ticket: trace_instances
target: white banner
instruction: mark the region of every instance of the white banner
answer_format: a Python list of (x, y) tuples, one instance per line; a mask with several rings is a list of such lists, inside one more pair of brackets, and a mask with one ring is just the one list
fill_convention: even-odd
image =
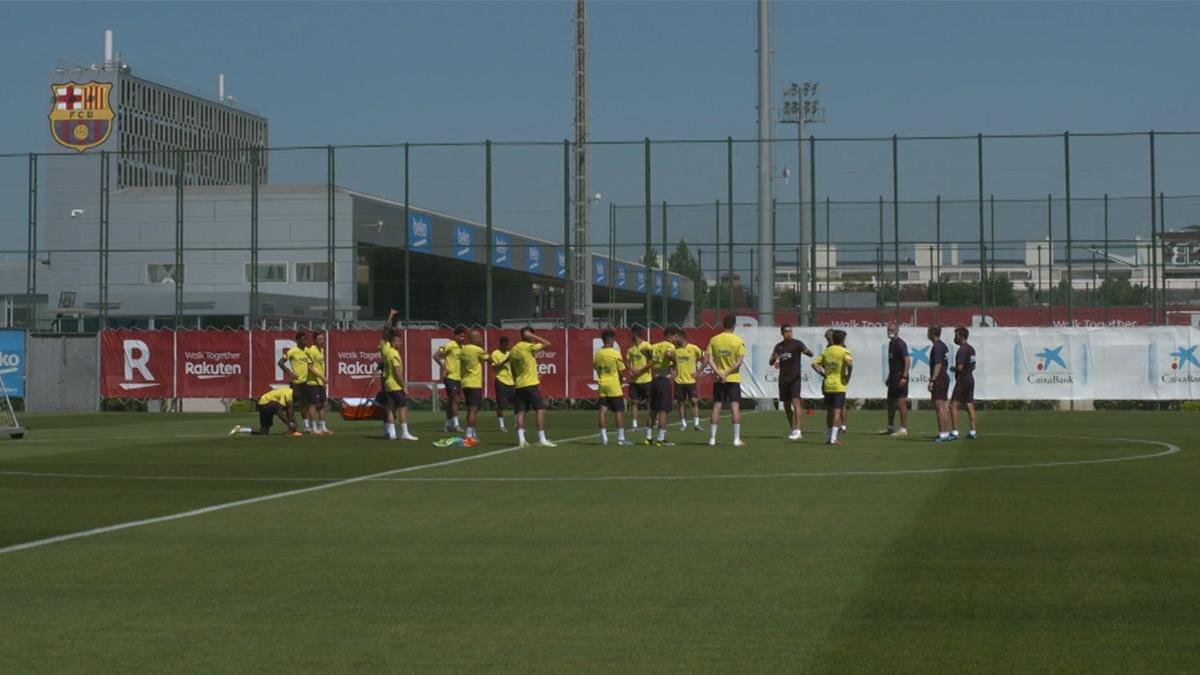
[[(1127, 399), (1164, 400), (1200, 398), (1200, 328), (1165, 326), (1128, 328), (972, 328), (969, 339), (976, 351), (975, 398), (1032, 400), (1041, 399)], [(887, 338), (885, 328), (847, 328), (846, 346), (853, 354), (855, 367), (849, 390), (850, 398), (885, 398)], [(745, 340), (748, 351), (742, 382), (743, 395), (750, 398), (775, 397), (778, 392), (777, 370), (769, 365), (770, 356), (781, 335), (773, 328), (738, 328), (738, 334)], [(922, 328), (901, 328), (912, 359), (910, 398), (928, 400), (929, 353), (931, 344)], [(824, 328), (795, 328), (793, 334), (816, 354), (824, 348)], [(803, 361), (804, 397), (820, 398), (820, 381), (806, 357)], [(942, 338), (949, 348), (951, 365), (954, 359), (953, 327), (943, 327)]]

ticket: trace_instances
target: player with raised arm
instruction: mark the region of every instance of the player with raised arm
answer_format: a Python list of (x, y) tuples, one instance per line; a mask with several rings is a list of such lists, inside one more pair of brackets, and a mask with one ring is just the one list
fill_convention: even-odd
[(483, 333), (477, 329), (472, 329), (469, 333), (466, 343), (459, 349), (460, 369), (463, 396), (468, 409), (467, 416), (467, 427), (464, 442), (465, 446), (470, 447), (478, 444), (477, 429), (477, 418), (478, 412), (483, 403), (483, 363), (489, 359), (483, 345)]
[[(626, 354), (628, 369), (629, 392), (630, 408), (632, 422), (631, 429), (636, 430), (638, 426), (639, 409), (644, 408), (649, 412), (650, 388), (652, 377), (649, 361), (644, 351), (652, 346), (644, 339), (645, 329), (638, 324), (633, 324), (630, 331), (630, 344)], [(647, 423), (647, 428), (653, 427), (652, 416), (648, 416)]]
[(615, 331), (606, 328), (601, 334), (602, 346), (593, 356), (593, 368), (595, 372), (598, 389), (598, 422), (602, 445), (608, 445), (607, 413), (610, 409), (614, 414), (616, 424), (618, 445), (633, 445), (625, 438), (624, 421), (625, 400), (621, 387), (621, 379), (627, 369), (615, 341)]
[(313, 429), (313, 433), (319, 435), (330, 435), (334, 433), (326, 427), (326, 421), (328, 405), (326, 388), (327, 384), (325, 365), (325, 352), (327, 341), (327, 334), (325, 330), (314, 331), (313, 344), (305, 349), (309, 357), (309, 369), (307, 381), (308, 401), (308, 413)]
[(230, 435), (242, 434), (263, 435), (269, 434), (276, 416), (287, 425), (287, 435), (294, 436), (303, 435), (297, 431), (292, 410), (294, 398), (292, 387), (281, 387), (270, 390), (256, 400), (256, 410), (259, 415), (259, 428), (254, 428), (240, 425), (236, 425), (230, 430)]
[(399, 437), (404, 440), (414, 441), (420, 439), (409, 433), (407, 416), (408, 406), (404, 383), (403, 366), (401, 355), (402, 343), (401, 333), (393, 327), (393, 322), (398, 312), (391, 309), (382, 331), (380, 344), (382, 392), (386, 413), (384, 430), (388, 441), (397, 439), (395, 424), (398, 416), (401, 426), (401, 433)]
[(969, 331), (965, 326), (957, 326), (955, 330), (954, 341), (958, 348), (955, 357), (955, 383), (951, 397), (950, 410), (951, 422), (953, 429), (951, 433), (953, 438), (959, 438), (959, 406), (966, 408), (969, 417), (970, 429), (967, 438), (973, 440), (977, 438), (977, 423), (974, 401), (976, 354), (974, 347), (968, 343)]
[(675, 395), (679, 410), (681, 431), (687, 431), (687, 419), (686, 414), (687, 404), (691, 403), (693, 430), (701, 430), (700, 424), (696, 377), (697, 368), (703, 355), (702, 349), (688, 342), (685, 332), (681, 329), (676, 329), (674, 338), (676, 362), (674, 383)]
[(509, 351), (509, 337), (499, 337), (497, 349), (493, 350), (489, 356), (489, 363), (494, 374), (494, 385), (497, 421), (499, 430), (505, 431), (504, 410), (506, 406), (510, 408), (514, 406), (515, 385), (511, 364), (508, 360)]
[(648, 426), (644, 444), (648, 445), (652, 443), (652, 432), (657, 428), (657, 436), (653, 438), (654, 445), (659, 446), (675, 445), (666, 439), (668, 417), (672, 407), (672, 380), (675, 372), (676, 360), (674, 337), (678, 329), (672, 326), (667, 328), (664, 333), (664, 339), (647, 348), (643, 346), (643, 352), (649, 361), (653, 376), (650, 392), (651, 426)]
[(521, 341), (512, 346), (507, 360), (512, 364), (515, 387), (515, 418), (519, 446), (524, 447), (528, 445), (525, 432), (525, 415), (527, 411), (535, 411), (539, 445), (547, 447), (557, 447), (547, 437), (545, 431), (545, 413), (546, 405), (540, 393), (540, 381), (536, 354), (552, 345), (549, 341), (534, 333), (530, 325), (521, 329)]
[(308, 333), (298, 332), (295, 336), (296, 345), (288, 349), (276, 364), (285, 372), (290, 373), (290, 386), (293, 392), (292, 401), (300, 409), (303, 420), (303, 432), (311, 432), (309, 413), (308, 379), (311, 360), (307, 350)]
[(846, 396), (853, 369), (853, 356), (845, 346), (846, 332), (837, 328), (830, 335), (831, 343), (810, 365), (823, 378), (822, 389), (826, 407), (827, 429), (827, 444), (842, 445), (837, 435), (842, 428)]
[(448, 342), (444, 344), (434, 353), (433, 358), (443, 372), (443, 386), (445, 390), (447, 399), (444, 430), (448, 432), (463, 432), (458, 418), (459, 400), (462, 389), (461, 362), (459, 352), (467, 340), (467, 330), (465, 326), (459, 325), (453, 330), (453, 338)]
[(715, 446), (718, 426), (722, 406), (726, 405), (730, 407), (733, 435), (733, 446), (742, 448), (745, 444), (740, 435), (741, 426), (740, 409), (741, 392), (740, 385), (740, 370), (747, 352), (744, 342), (734, 332), (736, 321), (733, 315), (727, 315), (722, 321), (723, 331), (711, 339), (706, 350), (706, 358), (714, 371), (713, 406), (710, 421), (710, 446)]
[(949, 371), (948, 346), (940, 339), (941, 331), (941, 325), (931, 325), (927, 331), (927, 336), (932, 344), (930, 352), (930, 380), (928, 386), (934, 406), (938, 425), (938, 434), (933, 441), (938, 442), (945, 442), (955, 440), (948, 432), (949, 423), (948, 419), (947, 402), (949, 390)]
[(779, 399), (785, 411), (790, 430), (788, 440), (798, 440), (802, 438), (801, 417), (803, 411), (801, 365), (801, 356), (813, 357), (813, 353), (803, 342), (793, 337), (792, 327), (788, 324), (783, 324), (780, 328), (782, 340), (775, 345), (768, 364), (779, 369), (778, 379)]
[[(884, 435), (906, 436), (908, 423), (909, 374), (911, 367), (911, 357), (906, 343), (899, 335), (899, 329), (897, 321), (890, 321), (887, 326), (887, 334), (889, 341), (887, 351), (888, 372), (885, 381), (887, 392), (887, 428), (880, 433)], [(898, 428), (893, 425), (898, 410), (901, 424)]]

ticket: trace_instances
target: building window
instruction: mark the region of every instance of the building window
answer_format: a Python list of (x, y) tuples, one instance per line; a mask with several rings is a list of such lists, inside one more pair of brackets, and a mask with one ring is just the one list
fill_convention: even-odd
[[(264, 263), (260, 262), (258, 265), (258, 283), (287, 283), (287, 277), (288, 267), (287, 263)], [(247, 283), (251, 282), (251, 275), (252, 267), (251, 263), (245, 263), (245, 278)]]
[(328, 282), (330, 279), (330, 266), (328, 262), (316, 263), (298, 263), (296, 265), (296, 282)]
[(147, 265), (147, 280), (148, 284), (169, 285), (173, 286), (177, 283), (184, 283), (184, 278), (185, 266), (172, 263), (151, 263)]

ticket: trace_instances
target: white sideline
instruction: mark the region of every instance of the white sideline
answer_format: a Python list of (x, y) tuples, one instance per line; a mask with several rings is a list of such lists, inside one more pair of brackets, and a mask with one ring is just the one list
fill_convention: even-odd
[[(427, 464), (411, 466), (340, 480), (333, 482), (209, 506), (183, 512), (85, 530), (46, 538), (0, 548), (0, 555), (8, 554), (58, 543), (95, 536), (117, 531), (193, 517), (215, 512), (329, 489), (415, 471), (466, 462), (504, 454), (518, 450), (522, 446), (512, 446), (474, 455), (464, 456)], [(568, 442), (586, 439), (599, 434), (594, 433), (562, 440)]]

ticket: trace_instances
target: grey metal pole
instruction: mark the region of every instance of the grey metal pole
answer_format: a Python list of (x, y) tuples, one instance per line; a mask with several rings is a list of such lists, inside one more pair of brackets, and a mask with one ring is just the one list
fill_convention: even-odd
[(647, 329), (651, 326), (652, 320), (653, 298), (652, 294), (653, 286), (653, 271), (651, 265), (653, 259), (652, 238), (651, 183), (651, 141), (648, 137), (644, 139), (644, 201), (645, 233), (645, 253), (643, 265), (646, 274), (645, 295), (645, 325)]
[(580, 274), (591, 274), (591, 269), (582, 270), (576, 269), (576, 260), (572, 253), (571, 240), (571, 175), (570, 140), (563, 139), (563, 220), (564, 236), (563, 243), (565, 259), (564, 292), (566, 303), (566, 321), (569, 325), (574, 319), (574, 292), (573, 279)]
[(102, 151), (100, 157), (100, 171), (101, 177), (100, 196), (99, 231), (99, 245), (98, 330), (102, 330), (106, 327), (108, 307), (109, 245), (110, 172), (111, 168), (109, 151)]
[(830, 214), (831, 206), (830, 199), (827, 195), (825, 202), (825, 241), (826, 247), (825, 264), (825, 278), (826, 282), (825, 305), (826, 313), (829, 313), (831, 302), (831, 245)]
[(1047, 296), (1047, 304), (1049, 323), (1053, 325), (1053, 315), (1055, 282), (1054, 277), (1054, 246), (1053, 241), (1052, 195), (1047, 194), (1047, 230), (1048, 234), (1047, 255), (1047, 281), (1049, 289)]
[(183, 253), (184, 239), (184, 191), (183, 187), (184, 175), (184, 161), (182, 151), (177, 151), (175, 156), (176, 164), (175, 186), (176, 190), (175, 201), (175, 252), (174, 319), (174, 329), (180, 328), (182, 318), (184, 275), (183, 271), (184, 257)]
[(715, 201), (715, 216), (714, 220), (715, 226), (714, 234), (715, 248), (714, 252), (715, 266), (715, 308), (719, 320), (721, 305), (721, 280), (720, 229), (720, 202), (719, 199)]
[(486, 256), (485, 277), (485, 324), (490, 327), (494, 325), (493, 317), (493, 245), (492, 190), (492, 147), (490, 139), (485, 141), (485, 222), (486, 236), (485, 250)]
[[(1103, 199), (1103, 215), (1104, 237), (1104, 282), (1107, 283), (1109, 279), (1109, 258), (1110, 248), (1109, 229), (1109, 205), (1108, 194), (1105, 193)], [(1110, 303), (1108, 298), (1105, 298), (1105, 323), (1107, 324), (1109, 317), (1109, 307)]]
[(258, 277), (259, 255), (259, 198), (260, 182), (259, 170), (260, 162), (260, 148), (252, 148), (251, 153), (250, 202), (250, 253), (251, 261), (250, 284), (249, 328), (253, 329), (257, 327), (259, 316), (259, 286)]
[(728, 287), (730, 315), (734, 313), (733, 293), (734, 273), (734, 217), (733, 194), (733, 148), (732, 137), (727, 137), (727, 233), (727, 243), (728, 276), (729, 280)]
[(327, 264), (328, 268), (327, 285), (327, 322), (332, 326), (336, 320), (336, 256), (336, 214), (335, 210), (336, 198), (335, 150), (333, 146), (327, 146), (328, 175), (327, 196)]
[(798, 159), (797, 168), (798, 220), (797, 275), (797, 298), (799, 305), (798, 320), (799, 326), (807, 326), (809, 322), (806, 286), (807, 288), (807, 276), (806, 233), (804, 219), (804, 159), (803, 147), (804, 113), (801, 109), (797, 123), (797, 155)]
[(773, 286), (774, 276), (774, 247), (770, 209), (772, 197), (772, 127), (770, 118), (771, 102), (770, 35), (769, 0), (757, 0), (758, 45), (757, 55), (758, 125), (758, 231), (757, 254), (759, 259), (758, 300), (758, 319), (761, 326), (774, 326)]
[(809, 136), (809, 174), (810, 188), (809, 192), (810, 220), (810, 244), (808, 252), (810, 273), (810, 299), (811, 325), (817, 325), (817, 276), (816, 272), (817, 262), (816, 250), (817, 230), (816, 191), (815, 142), (815, 137)]
[(36, 303), (34, 299), (37, 286), (37, 262), (36, 258), (38, 246), (37, 236), (38, 210), (38, 155), (30, 152), (28, 164), (28, 202), (27, 207), (28, 223), (27, 246), (27, 273), (26, 296), (29, 327), (34, 329), (36, 321)]
[(404, 220), (403, 228), (404, 234), (404, 320), (407, 325), (411, 320), (411, 264), (410, 235), (411, 231), (410, 214), (410, 145), (406, 141), (404, 148)]
[(942, 284), (940, 280), (940, 269), (942, 262), (941, 213), (941, 197), (940, 194), (936, 196), (935, 205), (936, 261), (935, 270), (933, 279), (936, 283), (937, 318), (940, 322), (940, 311), (942, 296)]
[(1158, 288), (1159, 282), (1158, 267), (1159, 255), (1157, 223), (1158, 219), (1157, 206), (1155, 200), (1155, 196), (1157, 192), (1156, 179), (1155, 130), (1150, 130), (1149, 135), (1150, 205), (1151, 209), (1150, 266), (1151, 304), (1153, 321), (1156, 325), (1159, 320), (1159, 297)]
[(1070, 139), (1069, 132), (1064, 132), (1063, 136), (1064, 146), (1065, 213), (1066, 223), (1066, 259), (1068, 290), (1067, 294), (1068, 324), (1073, 327), (1074, 323), (1073, 309), (1074, 305), (1073, 298), (1074, 293), (1073, 262), (1072, 248), (1073, 244), (1071, 202), (1070, 151)]
[(662, 322), (664, 326), (669, 324), (668, 291), (669, 287), (668, 268), (667, 225), (667, 203), (664, 199), (662, 203), (661, 224), (662, 240), (661, 247), (662, 251), (661, 268), (663, 280), (661, 299)]
[(898, 322), (900, 318), (900, 292), (901, 284), (900, 280), (899, 223), (898, 178), (898, 136), (892, 135), (892, 157), (893, 219), (894, 239), (893, 243), (894, 265), (894, 280), (896, 285), (895, 308), (895, 317)]
[(983, 164), (983, 136), (981, 132), (977, 137), (977, 170), (978, 192), (979, 259), (980, 269), (980, 315), (985, 317), (987, 308), (986, 297), (987, 279), (986, 256), (984, 240), (984, 187)]

